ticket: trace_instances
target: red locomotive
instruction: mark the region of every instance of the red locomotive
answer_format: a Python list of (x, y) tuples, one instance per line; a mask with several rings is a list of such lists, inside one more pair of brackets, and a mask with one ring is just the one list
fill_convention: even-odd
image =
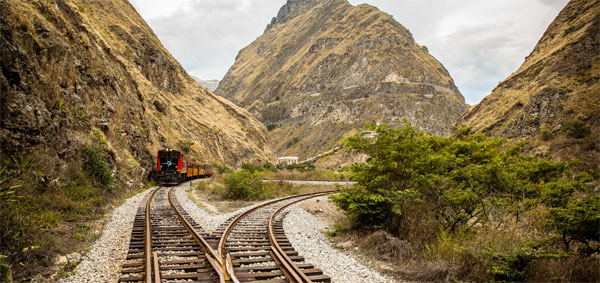
[(213, 173), (212, 164), (195, 162), (189, 160), (186, 155), (179, 151), (170, 149), (163, 150), (158, 150), (157, 165), (155, 175), (157, 182), (162, 185), (173, 185), (183, 181), (199, 178), (211, 177)]

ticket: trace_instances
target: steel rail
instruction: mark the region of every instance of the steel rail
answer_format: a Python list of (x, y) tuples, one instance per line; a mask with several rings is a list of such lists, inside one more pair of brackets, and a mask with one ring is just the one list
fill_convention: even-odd
[[(335, 192), (336, 190), (323, 192), (295, 195), (277, 199), (259, 205), (239, 215), (228, 225), (220, 239), (218, 246), (218, 250), (219, 254), (225, 262), (225, 243), (231, 232), (237, 223), (244, 217), (260, 208), (292, 198), (306, 197), (292, 203), (295, 203), (309, 198), (331, 193)], [(277, 262), (288, 279), (292, 282), (302, 282), (296, 273), (293, 268), (288, 269), (286, 267), (291, 260), (284, 252), (285, 257), (282, 257), (280, 252), (274, 247), (271, 241), (272, 248), (271, 252), (275, 261)], [(229, 279), (229, 276), (235, 278), (235, 274), (233, 274), (233, 267), (231, 270), (223, 269), (230, 274), (226, 274), (226, 278)], [(272, 238), (270, 234), (268, 238)], [(294, 265), (297, 270), (298, 267)], [(311, 281), (307, 278), (309, 283)]]
[(244, 217), (256, 210), (263, 207), (277, 202), (296, 197), (299, 195), (290, 196), (266, 202), (251, 209), (237, 216), (227, 227), (223, 233), (220, 239), (218, 246), (218, 251), (219, 255), (223, 258), (225, 257), (225, 244), (228, 237), (231, 232), (237, 223)]
[(275, 218), (279, 213), (288, 207), (294, 204), (302, 201), (329, 193), (328, 191), (324, 193), (318, 193), (312, 194), (300, 199), (294, 201), (283, 206), (276, 211), (272, 214), (269, 220), (268, 228), (268, 232), (269, 240), (273, 249), (275, 254), (279, 257), (285, 267), (288, 268), (288, 273), (292, 274), (292, 275), (297, 282), (304, 282), (311, 283), (312, 281), (304, 273), (287, 255), (281, 247), (275, 237), (274, 229), (273, 229)]
[(175, 212), (177, 216), (186, 229), (191, 234), (194, 239), (202, 248), (208, 261), (218, 275), (220, 283), (224, 283), (225, 281), (223, 270), (224, 265), (216, 253), (209, 245), (203, 237), (199, 235), (189, 222), (187, 221), (176, 207), (172, 199), (172, 193), (175, 187), (172, 187), (168, 193), (168, 199), (171, 207)]
[[(151, 216), (150, 209), (151, 211), (151, 204), (156, 194), (162, 187), (158, 187), (160, 188), (154, 190), (154, 191), (151, 195), (146, 204), (145, 213), (145, 224), (144, 228), (145, 234), (144, 238), (145, 244), (145, 250), (144, 248), (145, 256), (145, 283), (152, 283), (152, 238)], [(155, 274), (155, 278), (160, 276), (159, 274)]]

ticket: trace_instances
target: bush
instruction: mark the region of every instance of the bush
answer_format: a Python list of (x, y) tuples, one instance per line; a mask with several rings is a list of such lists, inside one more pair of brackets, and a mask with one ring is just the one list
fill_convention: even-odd
[(85, 154), (87, 158), (86, 163), (86, 168), (91, 175), (95, 178), (98, 183), (106, 188), (109, 193), (115, 193), (117, 187), (111, 170), (109, 165), (103, 156), (101, 151), (98, 147), (94, 146), (90, 146), (85, 150)]
[(270, 131), (276, 128), (278, 126), (275, 124), (268, 124), (267, 126), (267, 130)]
[(226, 176), (224, 180), (225, 184), (227, 198), (239, 200), (260, 200), (265, 198), (263, 182), (258, 174), (246, 170), (242, 170), (237, 172), (232, 173)]
[(467, 127), (455, 129), (452, 137), (440, 137), (430, 136), (406, 123), (402, 129), (390, 129), (385, 126), (368, 125), (377, 132), (377, 139), (369, 139), (356, 135), (345, 139), (344, 144), (352, 151), (369, 155), (365, 163), (352, 165), (352, 178), (359, 183), (351, 188), (342, 188), (340, 193), (331, 197), (340, 209), (344, 210), (355, 228), (371, 230), (383, 229), (397, 236), (406, 237), (417, 231), (430, 234), (418, 238), (426, 243), (440, 231), (447, 231), (452, 234), (458, 231), (469, 232), (476, 223), (484, 224), (508, 218), (518, 223), (526, 212), (540, 206), (550, 208), (551, 216), (545, 227), (551, 235), (560, 235), (567, 251), (572, 240), (584, 245), (588, 253), (598, 253), (600, 217), (600, 198), (597, 193), (593, 193), (579, 180), (575, 179), (566, 162), (559, 162), (525, 156), (520, 153), (525, 144), (519, 143), (511, 147), (507, 146), (505, 140), (485, 137), (481, 134), (472, 134)]
[(258, 172), (263, 170), (262, 166), (253, 164), (251, 163), (244, 163), (243, 165), (242, 163), (241, 169), (244, 170), (248, 171), (252, 173)]
[(567, 135), (568, 136), (572, 138), (581, 139), (585, 138), (591, 135), (591, 132), (590, 127), (585, 124), (585, 122), (577, 120), (573, 120), (575, 121), (570, 121), (564, 124), (563, 128), (562, 129)]
[(548, 129), (542, 129), (540, 132), (541, 137), (543, 141), (548, 141), (552, 139), (552, 131), (551, 131)]

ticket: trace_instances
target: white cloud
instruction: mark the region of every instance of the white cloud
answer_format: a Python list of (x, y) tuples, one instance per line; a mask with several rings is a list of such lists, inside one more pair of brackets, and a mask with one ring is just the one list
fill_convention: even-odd
[[(533, 48), (547, 27), (569, 0), (370, 0), (366, 2), (388, 13), (410, 30), (418, 43), (427, 46), (429, 50), (449, 71), (469, 104), (476, 104), (500, 82), (517, 69)], [(233, 63), (237, 52), (263, 33), (264, 29), (286, 0), (142, 0), (130, 0), (168, 49), (190, 74), (203, 79), (222, 78)], [(348, 0), (355, 6), (366, 0)]]

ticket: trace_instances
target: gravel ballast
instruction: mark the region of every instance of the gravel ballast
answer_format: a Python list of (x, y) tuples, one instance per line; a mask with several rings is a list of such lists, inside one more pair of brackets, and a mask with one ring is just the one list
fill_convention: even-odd
[(61, 279), (60, 282), (117, 282), (120, 275), (119, 271), (127, 253), (134, 221), (138, 208), (145, 203), (146, 196), (155, 188), (152, 188), (136, 195), (126, 200), (122, 205), (115, 209), (109, 222), (106, 224), (100, 237), (93, 245), (91, 249), (82, 259), (75, 270), (75, 274), (69, 277)]
[[(284, 220), (283, 225), (285, 233), (290, 242), (297, 252), (304, 257), (306, 261), (313, 264), (327, 275), (331, 277), (333, 282), (398, 282), (390, 278), (381, 274), (357, 261), (352, 257), (333, 248), (330, 244), (330, 242), (321, 231), (331, 230), (319, 222), (317, 218), (296, 204), (286, 209), (288, 213)], [(318, 197), (322, 201), (327, 201), (327, 197)]]
[[(296, 204), (287, 209), (288, 214), (284, 220), (284, 230), (290, 242), (298, 253), (305, 257), (306, 261), (313, 264), (327, 275), (332, 277), (332, 282), (397, 282), (383, 275), (360, 263), (350, 256), (333, 248), (327, 238), (321, 231), (328, 230), (326, 226), (320, 223), (317, 218), (300, 207)], [(143, 206), (152, 188), (127, 200), (120, 206), (114, 210), (109, 222), (105, 225), (102, 234), (76, 268), (74, 275), (60, 280), (60, 282), (116, 282), (120, 276), (120, 268), (125, 259), (127, 252), (134, 219), (138, 209)], [(232, 216), (240, 213), (260, 204), (260, 203), (244, 208), (232, 213), (220, 215), (211, 215), (188, 198), (186, 192), (190, 186), (189, 182), (182, 184), (175, 189), (175, 196), (180, 204), (192, 218), (208, 232), (214, 231), (220, 224)], [(319, 199), (326, 201), (327, 197), (320, 197)]]

